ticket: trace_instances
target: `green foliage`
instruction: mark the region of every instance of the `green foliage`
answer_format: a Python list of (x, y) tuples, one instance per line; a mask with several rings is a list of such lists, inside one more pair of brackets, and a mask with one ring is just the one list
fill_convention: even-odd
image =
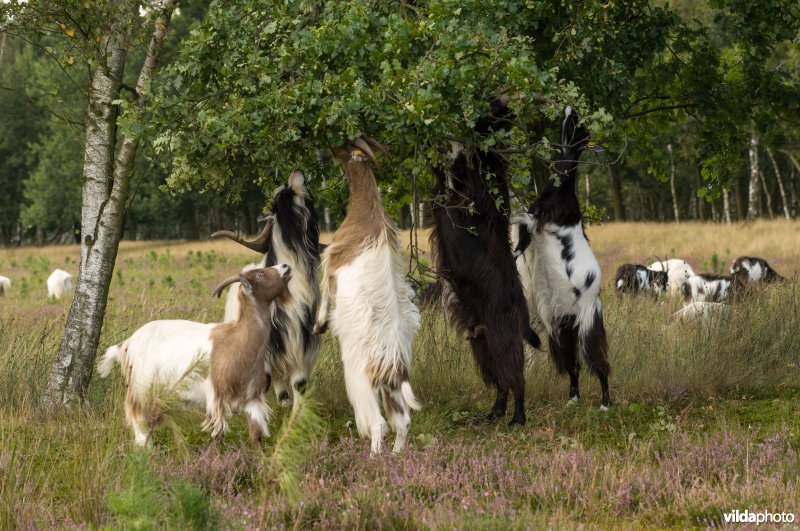
[(174, 523), (191, 530), (198, 531), (209, 529), (216, 529), (218, 525), (218, 515), (213, 511), (209, 497), (206, 492), (186, 481), (177, 481), (171, 485), (170, 494), (172, 500), (171, 515)]
[(108, 495), (107, 503), (110, 511), (121, 527), (132, 529), (153, 529), (164, 513), (165, 507), (161, 492), (159, 480), (152, 471), (150, 454), (145, 451), (127, 453), (125, 470), (122, 477), (122, 485), (120, 489)]
[(300, 488), (301, 470), (307, 462), (307, 455), (310, 445), (319, 440), (322, 435), (324, 423), (315, 410), (317, 406), (312, 400), (298, 394), (294, 398), (295, 402), (291, 413), (286, 419), (274, 443), (274, 448), (265, 465), (265, 480), (261, 513), (263, 515), (271, 499), (275, 494), (279, 493), (291, 503), (298, 503), (302, 497), (302, 492)]

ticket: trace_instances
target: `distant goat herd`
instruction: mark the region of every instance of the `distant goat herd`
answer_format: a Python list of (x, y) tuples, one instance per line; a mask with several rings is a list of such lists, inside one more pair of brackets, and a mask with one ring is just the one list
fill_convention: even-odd
[[(302, 171), (293, 170), (286, 185), (278, 187), (262, 233), (253, 241), (244, 241), (231, 231), (216, 232), (213, 237), (226, 237), (264, 255), (260, 263), (248, 266), (213, 290), (216, 297), (229, 285), (223, 322), (209, 324), (178, 320), (148, 322), (127, 339), (108, 348), (97, 364), (100, 376), (107, 377), (117, 362), (127, 383), (124, 412), (138, 445), (147, 445), (158, 419), (149, 408), (154, 390), (179, 389), (183, 399), (206, 410), (204, 429), (217, 439), (227, 430), (231, 411), (244, 411), (253, 441), (269, 435), (266, 391), (273, 385), (278, 400), (286, 405), (306, 390), (320, 349), (320, 336), (329, 328), (340, 344), (346, 388), (360, 435), (371, 439), (371, 453), (379, 454), (389, 425), (396, 435), (393, 450), (398, 453), (406, 447), (412, 411), (421, 407), (410, 385), (413, 340), (420, 326), (420, 314), (406, 278), (398, 226), (385, 212), (373, 170), (374, 152), (385, 148), (362, 136), (332, 151), (335, 161), (343, 167), (348, 180), (349, 200), (346, 217), (326, 248), (321, 250), (317, 214)], [(573, 108), (566, 107), (561, 127), (561, 155), (555, 166), (560, 182), (551, 182), (524, 214), (509, 219), (510, 199), (505, 160), (498, 152), (452, 141), (448, 167), (436, 172), (431, 243), (438, 276), (436, 287), (445, 315), (468, 341), (483, 379), (497, 391), (490, 419), (504, 418), (509, 394), (515, 396), (511, 424), (525, 424), (524, 342), (537, 349), (541, 342), (531, 325), (531, 312), (542, 318), (555, 368), (570, 377), (569, 403), (578, 400), (581, 361), (600, 379), (602, 410), (610, 407), (608, 347), (600, 297), (600, 267), (588, 243), (575, 187), (580, 152), (597, 149)], [(670, 259), (645, 266), (627, 263), (618, 269), (614, 285), (618, 293), (668, 293), (686, 298), (678, 319), (710, 314), (750, 283), (783, 280), (762, 258), (742, 257), (733, 262), (730, 276), (696, 274), (685, 260)], [(478, 138), (511, 126), (507, 97), (491, 100), (491, 112), (474, 125)], [(56, 269), (47, 281), (49, 297), (60, 298), (72, 288), (70, 274)], [(513, 224), (519, 227), (518, 241), (513, 249), (508, 235)], [(0, 296), (11, 287), (10, 279), (0, 276)]]

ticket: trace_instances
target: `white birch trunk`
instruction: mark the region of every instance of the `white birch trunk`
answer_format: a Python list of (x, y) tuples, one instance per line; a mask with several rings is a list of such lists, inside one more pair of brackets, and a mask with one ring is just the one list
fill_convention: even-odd
[(772, 203), (772, 198), (766, 185), (766, 180), (763, 172), (759, 169), (759, 178), (762, 190), (766, 199), (767, 212), (770, 219), (774, 219), (774, 213)]
[(759, 172), (758, 149), (758, 140), (754, 131), (751, 134), (751, 138), (749, 151), (750, 167), (750, 177), (748, 191), (748, 200), (747, 219), (752, 220), (756, 219), (760, 216), (759, 207)]
[[(119, 97), (129, 43), (128, 28), (123, 21), (116, 21), (108, 42), (108, 62), (97, 69), (92, 82), (86, 116), (85, 160), (82, 193), (82, 228), (81, 259), (76, 287), (61, 344), (48, 381), (44, 401), (51, 406), (72, 404), (83, 395), (90, 381), (104, 317), (107, 298), (122, 230), (138, 139), (126, 135), (115, 160), (117, 108), (111, 103)], [(170, 17), (177, 0), (166, 0), (162, 3), (163, 13), (156, 22), (148, 53), (137, 83), (138, 98), (136, 105), (141, 106), (143, 99), (142, 89), (152, 76)], [(119, 5), (129, 10), (128, 24), (138, 16), (138, 3), (127, 0), (121, 0)]]
[(724, 188), (723, 193), (723, 206), (725, 223), (729, 225), (732, 223), (731, 206), (730, 198), (730, 194), (728, 190)]
[(675, 186), (675, 168), (672, 145), (668, 143), (667, 148), (669, 154), (670, 164), (670, 186), (673, 208), (674, 218), (676, 222), (680, 222), (680, 215), (679, 208)]
[(767, 147), (767, 152), (774, 170), (780, 193), (784, 215), (786, 219), (791, 219), (790, 209), (780, 170), (773, 153), (771, 149)]

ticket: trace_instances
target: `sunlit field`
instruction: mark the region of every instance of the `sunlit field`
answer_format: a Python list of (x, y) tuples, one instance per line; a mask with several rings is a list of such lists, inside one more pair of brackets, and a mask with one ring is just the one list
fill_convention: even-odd
[[(800, 513), (800, 453), (800, 294), (796, 281), (755, 291), (713, 320), (702, 323), (674, 323), (670, 318), (682, 303), (665, 299), (616, 297), (610, 284), (617, 265), (674, 257), (686, 258), (698, 272), (725, 272), (738, 255), (764, 256), (782, 275), (793, 278), (800, 264), (800, 223), (764, 222), (742, 225), (612, 223), (586, 229), (603, 268), (605, 315), (610, 345), (612, 408), (601, 412), (598, 381), (585, 371), (581, 380), (582, 400), (566, 408), (568, 380), (556, 374), (546, 352), (527, 351), (527, 425), (514, 428), (484, 420), (495, 396), (479, 379), (465, 340), (456, 336), (436, 309), (427, 309), (416, 342), (412, 384), (425, 409), (412, 416), (410, 448), (404, 454), (369, 458), (369, 443), (358, 438), (344, 388), (337, 344), (326, 334), (307, 407), (298, 418), (271, 397), (273, 435), (258, 449), (248, 441), (246, 425), (240, 415), (219, 445), (200, 430), (200, 413), (166, 415), (176, 426), (156, 430), (152, 451), (135, 450), (121, 410), (125, 389), (117, 367), (109, 380), (94, 379), (85, 404), (71, 411), (40, 410), (38, 399), (58, 343), (70, 301), (48, 302), (45, 278), (57, 267), (76, 275), (80, 250), (76, 246), (0, 249), (0, 274), (12, 278), (12, 288), (0, 301), (0, 528), (86, 527), (139, 528), (255, 528), (261, 518), (268, 528), (323, 527), (354, 528), (603, 528), (724, 526), (723, 513), (738, 510)], [(119, 252), (100, 349), (124, 339), (145, 322), (155, 319), (220, 320), (224, 302), (210, 297), (214, 285), (260, 257), (228, 241), (205, 242), (124, 242)], [(427, 248), (427, 232), (418, 234), (423, 256)]]

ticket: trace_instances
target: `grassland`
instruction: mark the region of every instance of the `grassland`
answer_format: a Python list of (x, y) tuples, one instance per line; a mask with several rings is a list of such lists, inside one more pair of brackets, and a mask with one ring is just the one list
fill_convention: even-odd
[[(722, 513), (734, 509), (800, 512), (800, 407), (800, 292), (795, 282), (761, 291), (711, 323), (678, 325), (669, 320), (678, 302), (613, 297), (608, 281), (619, 263), (680, 255), (704, 271), (719, 271), (740, 254), (764, 256), (784, 275), (793, 276), (800, 260), (800, 225), (778, 221), (728, 227), (706, 225), (610, 224), (588, 230), (604, 270), (606, 320), (611, 346), (613, 408), (599, 412), (599, 388), (590, 374), (582, 378), (582, 402), (566, 408), (567, 381), (555, 374), (545, 352), (527, 352), (528, 424), (519, 430), (483, 422), (494, 396), (479, 380), (466, 345), (434, 311), (426, 314), (416, 342), (412, 383), (425, 408), (413, 416), (411, 448), (403, 455), (368, 459), (368, 444), (357, 437), (345, 394), (336, 342), (326, 336), (311, 393), (318, 419), (310, 436), (281, 429), (296, 418), (273, 402), (273, 437), (261, 449), (249, 445), (241, 418), (218, 446), (199, 430), (199, 415), (176, 416), (184, 442), (167, 428), (157, 431), (152, 451), (134, 451), (121, 413), (124, 388), (120, 378), (93, 381), (86, 404), (74, 411), (42, 411), (36, 403), (62, 329), (69, 301), (46, 302), (45, 278), (54, 267), (77, 272), (78, 247), (0, 249), (0, 273), (13, 279), (12, 291), (0, 301), (0, 527), (253, 528), (262, 514), (269, 527), (444, 528), (704, 527), (721, 525)], [(101, 346), (121, 340), (145, 322), (157, 318), (219, 319), (223, 304), (208, 295), (213, 285), (256, 257), (227, 242), (130, 242), (121, 246)], [(274, 474), (276, 463), (282, 464), (284, 476)], [(298, 443), (293, 455), (285, 447)]]

